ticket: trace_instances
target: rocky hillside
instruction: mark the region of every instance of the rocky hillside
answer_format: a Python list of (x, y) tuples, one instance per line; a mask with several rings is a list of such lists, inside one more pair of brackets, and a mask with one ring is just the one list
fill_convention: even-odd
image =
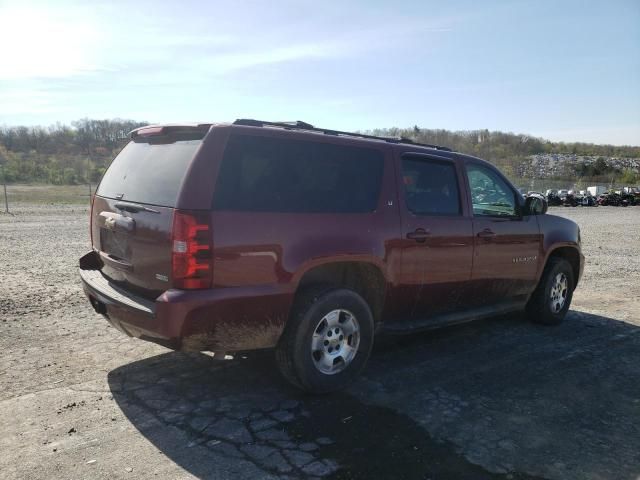
[(605, 177), (625, 175), (630, 179), (640, 173), (640, 159), (636, 158), (592, 156), (586, 156), (571, 154), (546, 153), (530, 155), (514, 166), (516, 176), (528, 178), (571, 178), (572, 176)]

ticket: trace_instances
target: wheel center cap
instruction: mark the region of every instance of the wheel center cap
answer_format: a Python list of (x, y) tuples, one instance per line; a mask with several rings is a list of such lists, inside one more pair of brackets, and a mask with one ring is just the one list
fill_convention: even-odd
[(332, 351), (331, 353), (338, 353), (336, 347), (342, 344), (344, 338), (342, 330), (338, 327), (334, 327), (328, 331), (325, 338), (329, 342), (326, 346), (327, 350), (330, 347)]

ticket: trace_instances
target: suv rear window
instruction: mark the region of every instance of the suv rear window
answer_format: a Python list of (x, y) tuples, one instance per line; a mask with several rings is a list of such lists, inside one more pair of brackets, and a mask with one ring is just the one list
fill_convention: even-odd
[(374, 149), (306, 141), (243, 135), (232, 135), (228, 141), (217, 182), (213, 202), (214, 210), (287, 212), (298, 213), (360, 213), (373, 211), (377, 206), (384, 163), (382, 153)]
[(202, 141), (198, 140), (184, 140), (171, 143), (130, 142), (113, 161), (104, 176), (99, 186), (97, 194), (103, 197), (126, 200), (139, 203), (171, 207), (175, 206), (177, 199), (178, 192), (188, 167)]

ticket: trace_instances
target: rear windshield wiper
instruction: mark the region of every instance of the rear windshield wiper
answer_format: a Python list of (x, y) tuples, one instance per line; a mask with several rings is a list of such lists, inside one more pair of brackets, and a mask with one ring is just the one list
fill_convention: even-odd
[(133, 213), (144, 211), (158, 214), (162, 212), (143, 205), (130, 203), (125, 203), (119, 202), (114, 205), (115, 208), (123, 211), (127, 211)]

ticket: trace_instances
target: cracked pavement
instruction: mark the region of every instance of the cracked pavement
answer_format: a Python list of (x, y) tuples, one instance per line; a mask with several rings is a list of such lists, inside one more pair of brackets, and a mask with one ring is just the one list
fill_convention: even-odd
[(80, 205), (19, 205), (15, 217), (0, 216), (0, 445), (2, 478), (316, 478), (369, 479), (373, 478), (602, 479), (637, 479), (640, 474), (640, 265), (640, 208), (551, 209), (576, 220), (581, 226), (588, 266), (566, 323), (554, 328), (530, 325), (518, 314), (417, 335), (379, 339), (364, 375), (348, 391), (319, 397), (301, 395), (279, 378), (271, 352), (256, 352), (221, 362), (204, 353), (184, 354), (123, 336), (92, 311), (81, 293), (75, 262), (88, 248), (87, 208)]

